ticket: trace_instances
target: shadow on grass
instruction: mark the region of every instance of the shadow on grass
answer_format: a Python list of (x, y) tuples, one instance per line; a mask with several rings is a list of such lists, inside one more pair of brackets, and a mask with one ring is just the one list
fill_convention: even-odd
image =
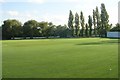
[(106, 45), (109, 44), (107, 45), (112, 44), (110, 45), (115, 44), (120, 44), (120, 41), (116, 40), (108, 40), (110, 41), (105, 41), (93, 42), (85, 43), (75, 44), (78, 45)]

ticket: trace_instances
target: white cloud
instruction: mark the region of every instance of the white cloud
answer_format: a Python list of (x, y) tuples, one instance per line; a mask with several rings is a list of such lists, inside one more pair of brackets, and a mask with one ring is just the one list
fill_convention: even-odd
[(11, 16), (18, 16), (19, 14), (19, 12), (17, 11), (8, 11), (8, 14)]
[(53, 24), (58, 25), (62, 24), (61, 25), (67, 24), (68, 15), (60, 14), (47, 14), (47, 13), (41, 17), (39, 18), (44, 21), (53, 22)]
[(45, 0), (29, 0), (26, 2), (34, 3), (41, 4), (47, 1)]
[(38, 3), (43, 3), (47, 0), (0, 0), (0, 3), (7, 2), (25, 2)]
[(80, 0), (63, 0), (66, 2), (80, 2)]
[(29, 18), (32, 18), (32, 16), (33, 15), (29, 14), (24, 15)]
[(0, 0), (0, 3), (4, 3), (6, 1), (4, 0)]

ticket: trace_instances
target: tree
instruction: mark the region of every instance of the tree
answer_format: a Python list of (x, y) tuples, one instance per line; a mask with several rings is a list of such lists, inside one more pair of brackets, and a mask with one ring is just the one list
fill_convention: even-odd
[(88, 22), (90, 30), (89, 31), (89, 35), (91, 38), (92, 34), (92, 18), (89, 14), (88, 18)]
[(100, 31), (101, 33), (101, 23), (100, 19), (101, 21), (100, 14), (97, 6), (96, 8), (96, 16), (97, 28), (96, 26), (97, 31), (96, 29), (98, 35), (101, 36)]
[(0, 25), (0, 40), (2, 40), (2, 27)]
[(51, 22), (48, 23), (49, 26), (53, 26), (53, 23)]
[(68, 26), (70, 30), (70, 31), (73, 38), (75, 33), (73, 23), (74, 17), (71, 10), (70, 10), (68, 23)]
[(55, 36), (54, 37), (58, 34), (56, 34), (56, 30), (57, 30), (55, 25), (51, 22), (47, 23), (49, 22), (40, 22), (39, 25), (41, 28), (41, 32), (42, 36), (47, 38)]
[(54, 25), (53, 24), (51, 21), (50, 23), (46, 22), (39, 22), (39, 27), (41, 28), (40, 32), (40, 36), (42, 36), (43, 37), (48, 35), (46, 34), (48, 34), (46, 30), (50, 27)]
[(81, 10), (80, 17), (80, 21), (82, 29), (81, 30), (81, 36), (84, 37), (85, 31), (84, 27), (85, 23), (84, 16), (83, 17), (83, 12)]
[(3, 39), (12, 39), (10, 38), (14, 39), (14, 37), (19, 36), (20, 36), (21, 32), (21, 27), (22, 29), (21, 24), (22, 26), (21, 22), (18, 22), (20, 21), (13, 19), (14, 20), (7, 19), (9, 20), (5, 20), (3, 23), (2, 28), (2, 33)]
[(118, 22), (115, 27), (114, 27), (109, 31), (116, 32), (120, 32), (120, 24)]
[(66, 25), (63, 26), (59, 25), (57, 26), (56, 27), (56, 32), (57, 36), (65, 38), (63, 37), (67, 37), (67, 29), (68, 29)]
[(79, 16), (77, 12), (75, 15), (75, 33), (78, 38), (79, 36)]
[(85, 28), (86, 26), (85, 32), (85, 36), (88, 37), (89, 35), (88, 36), (89, 32), (88, 34), (89, 29), (88, 28), (88, 24), (86, 22)]
[(30, 20), (26, 22), (25, 22), (23, 26), (23, 31), (24, 37), (30, 37), (32, 39), (35, 35), (36, 33), (40, 33), (39, 32), (37, 27), (39, 27), (38, 22), (34, 20)]
[(50, 36), (52, 36), (56, 37), (56, 29), (57, 31), (55, 24), (54, 26), (52, 22), (49, 22), (48, 25), (51, 29), (50, 34)]
[(109, 27), (109, 16), (106, 9), (104, 4), (102, 2), (101, 7), (101, 26), (102, 28), (101, 33), (102, 37), (107, 37), (107, 30), (108, 32), (110, 28)]
[(50, 36), (52, 36), (56, 37), (56, 30), (57, 30), (55, 25), (50, 25), (52, 26), (48, 26), (51, 28), (50, 32)]
[(96, 13), (94, 9), (93, 10), (93, 19), (94, 31), (94, 35), (96, 36), (97, 35), (96, 22)]
[(52, 27), (46, 27), (44, 30), (44, 35), (46, 38), (50, 38), (48, 37), (52, 35), (51, 34)]

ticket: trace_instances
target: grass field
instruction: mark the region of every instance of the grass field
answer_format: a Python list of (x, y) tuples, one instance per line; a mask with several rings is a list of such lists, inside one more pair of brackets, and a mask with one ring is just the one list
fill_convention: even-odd
[(79, 39), (52, 39), (32, 40), (15, 40), (3, 41), (3, 77), (6, 78), (117, 78), (118, 76), (118, 46), (117, 39), (95, 38), (83, 38)]

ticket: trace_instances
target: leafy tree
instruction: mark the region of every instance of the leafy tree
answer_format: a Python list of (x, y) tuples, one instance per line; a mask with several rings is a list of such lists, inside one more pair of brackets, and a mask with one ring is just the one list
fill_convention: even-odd
[(54, 25), (53, 24), (51, 21), (50, 23), (46, 22), (39, 22), (40, 31), (38, 32), (40, 32), (40, 36), (45, 37), (43, 36), (47, 36), (47, 34), (48, 34), (46, 30), (50, 27)]
[(101, 27), (101, 23), (100, 19), (101, 21), (100, 14), (97, 6), (96, 8), (96, 16), (97, 28), (96, 27), (97, 31), (97, 33), (100, 37), (101, 33), (100, 35)]
[(57, 30), (55, 25), (51, 24), (53, 25), (50, 25), (48, 26), (50, 31), (49, 32), (49, 36), (51, 36), (54, 37), (52, 36), (56, 37), (56, 30)]
[(94, 9), (93, 10), (93, 19), (94, 31), (94, 35), (96, 36), (97, 35), (96, 22), (96, 13)]
[(13, 19), (14, 20), (7, 19), (9, 20), (5, 20), (3, 23), (2, 28), (2, 33), (3, 39), (12, 39), (10, 38), (14, 39), (14, 37), (19, 36), (20, 36), (21, 32), (21, 24), (22, 26), (21, 22), (18, 22), (20, 21)]
[(89, 35), (88, 36), (89, 32), (88, 34), (89, 29), (88, 28), (88, 24), (86, 22), (85, 28), (86, 26), (85, 32), (85, 36), (88, 37)]
[(75, 15), (75, 32), (77, 37), (79, 37), (79, 30), (80, 32), (79, 27), (79, 16), (77, 12)]
[(49, 22), (41, 22), (39, 26), (41, 27), (42, 31), (42, 36), (47, 38), (52, 37), (58, 36), (57, 35), (56, 31), (57, 32), (56, 26), (51, 22), (47, 23)]
[(51, 22), (48, 23), (49, 26), (53, 26), (53, 23)]
[(84, 27), (85, 23), (84, 16), (83, 17), (83, 12), (81, 10), (80, 17), (80, 21), (82, 29), (81, 30), (81, 36), (84, 37), (85, 31), (85, 25)]
[(52, 24), (54, 23), (50, 22), (49, 21), (48, 25), (51, 29), (50, 30), (50, 36), (54, 36), (55, 38), (56, 34), (56, 26)]
[(71, 32), (72, 37), (74, 37), (75, 32), (74, 29), (73, 23), (74, 17), (71, 10), (70, 10), (68, 23), (68, 26)]
[(47, 27), (43, 30), (46, 30), (44, 31), (44, 35), (46, 38), (50, 38), (48, 37), (51, 36), (51, 31), (52, 27)]
[(109, 31), (116, 32), (120, 32), (120, 24), (118, 22), (115, 27), (114, 27)]
[(92, 35), (92, 18), (89, 14), (88, 18), (89, 16), (88, 22), (90, 30), (89, 29), (89, 34), (90, 38)]
[(107, 30), (108, 32), (110, 28), (109, 27), (109, 16), (106, 9), (104, 4), (102, 2), (101, 7), (101, 26), (102, 28), (101, 33), (102, 37), (107, 37)]
[(32, 39), (35, 35), (36, 33), (40, 33), (39, 32), (37, 27), (39, 27), (38, 22), (34, 20), (30, 20), (26, 22), (25, 22), (23, 26), (23, 31), (24, 37), (30, 37)]
[(57, 36), (65, 38), (63, 37), (67, 37), (67, 32), (68, 34), (67, 29), (68, 29), (66, 25), (63, 26), (59, 25), (57, 26), (56, 27), (56, 32)]
[(2, 40), (2, 27), (0, 25), (0, 40)]

